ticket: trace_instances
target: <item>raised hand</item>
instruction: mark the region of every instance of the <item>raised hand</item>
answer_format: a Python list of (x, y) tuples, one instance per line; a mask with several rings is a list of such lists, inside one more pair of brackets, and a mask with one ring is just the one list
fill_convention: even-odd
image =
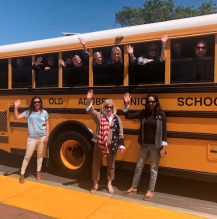
[(45, 67), (46, 72), (47, 71), (50, 70), (50, 67)]
[(84, 46), (85, 45), (85, 41), (81, 38), (79, 36), (78, 40), (79, 38), (80, 43)]
[(89, 90), (87, 94), (87, 98), (88, 102), (92, 99), (93, 95), (93, 90)]
[(169, 38), (167, 34), (164, 34), (161, 39), (161, 42), (165, 44), (166, 44), (166, 43), (168, 39)]
[(60, 59), (59, 62), (64, 68), (66, 65), (63, 59)]
[(15, 102), (14, 106), (17, 107), (19, 106), (21, 102), (20, 99), (17, 99)]
[(134, 49), (131, 45), (127, 45), (127, 51), (129, 55), (133, 55)]
[(43, 58), (41, 57), (37, 57), (37, 59), (35, 63), (36, 66), (44, 64), (42, 62)]
[(125, 105), (129, 105), (129, 104), (131, 97), (129, 93), (126, 93), (122, 96), (124, 97)]

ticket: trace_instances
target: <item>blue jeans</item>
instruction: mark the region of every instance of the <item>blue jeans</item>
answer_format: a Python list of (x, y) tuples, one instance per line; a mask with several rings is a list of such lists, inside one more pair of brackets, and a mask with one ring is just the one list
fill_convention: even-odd
[(134, 174), (132, 187), (137, 187), (143, 170), (145, 163), (149, 156), (150, 154), (150, 178), (148, 191), (152, 191), (153, 192), (154, 190), (157, 178), (158, 169), (160, 157), (160, 155), (159, 151), (154, 144), (143, 144), (141, 147), (138, 160)]

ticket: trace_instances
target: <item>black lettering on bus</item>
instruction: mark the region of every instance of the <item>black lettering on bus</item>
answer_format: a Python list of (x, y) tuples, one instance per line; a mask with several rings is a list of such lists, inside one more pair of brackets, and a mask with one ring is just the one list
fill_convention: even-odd
[(178, 104), (179, 106), (183, 106), (184, 104), (184, 98), (180, 97), (178, 99)]
[(58, 98), (58, 104), (61, 105), (63, 104), (63, 99), (62, 98)]
[(193, 100), (193, 98), (192, 97), (188, 97), (188, 99), (187, 97), (185, 102), (187, 106), (192, 106), (193, 104), (193, 102), (189, 103), (188, 104), (188, 100), (194, 101)]
[(100, 105), (101, 103), (101, 102), (100, 98), (96, 98), (96, 105)]
[[(145, 106), (145, 102), (146, 98), (142, 98), (141, 101), (141, 105)], [(144, 102), (143, 103), (143, 101), (144, 101)]]
[(81, 99), (80, 97), (78, 104), (79, 106), (80, 104), (83, 105), (82, 97)]
[[(211, 106), (212, 105), (212, 98), (209, 97), (204, 98), (204, 104), (205, 106)], [(207, 103), (207, 102), (209, 102)], [(208, 100), (208, 101), (207, 100)]]
[(217, 106), (217, 98), (215, 98), (214, 101), (214, 105)]
[(131, 98), (131, 106), (132, 104), (136, 105), (136, 98)]
[(91, 101), (94, 106), (95, 102), (95, 99), (94, 98), (90, 99), (93, 101)]
[(54, 102), (53, 98), (49, 98), (49, 103), (51, 106)]
[(198, 102), (199, 102), (201, 107), (202, 105), (202, 96), (198, 101), (196, 97), (195, 100), (195, 105), (196, 107)]
[(102, 104), (105, 102), (106, 98), (102, 98)]

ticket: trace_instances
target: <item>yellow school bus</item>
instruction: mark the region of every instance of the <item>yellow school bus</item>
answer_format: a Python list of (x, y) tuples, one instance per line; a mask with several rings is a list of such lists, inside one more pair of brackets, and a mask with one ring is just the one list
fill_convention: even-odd
[[(14, 120), (14, 101), (19, 98), (21, 102), (19, 113), (23, 112), (29, 105), (32, 97), (39, 94), (43, 101), (43, 108), (48, 111), (50, 124), (50, 135), (44, 157), (49, 159), (56, 167), (71, 175), (84, 174), (91, 169), (93, 143), (91, 141), (96, 125), (86, 113), (86, 94), (89, 89), (93, 89), (94, 95), (92, 102), (95, 109), (100, 109), (104, 100), (109, 98), (113, 99), (124, 127), (125, 150), (123, 154), (116, 153), (117, 166), (121, 168), (134, 168), (139, 154), (140, 146), (137, 141), (139, 126), (139, 120), (126, 120), (122, 111), (124, 104), (122, 95), (128, 91), (131, 95), (130, 110), (134, 111), (143, 109), (145, 104), (145, 98), (148, 93), (155, 93), (158, 97), (167, 117), (167, 135), (168, 139), (167, 155), (160, 160), (159, 173), (170, 175), (213, 181), (217, 181), (217, 114), (216, 110), (217, 104), (217, 14), (209, 15), (136, 26), (75, 35), (71, 36), (0, 46), (0, 149), (17, 154), (24, 154), (26, 147), (26, 141), (28, 133), (26, 120)], [(142, 54), (148, 54), (149, 46), (155, 44), (161, 50), (161, 37), (166, 33), (169, 37), (166, 47), (166, 57), (164, 62), (156, 62), (140, 65), (131, 62), (127, 50), (127, 45), (134, 47), (134, 56), (138, 58)], [(93, 66), (93, 54), (97, 51), (101, 51), (105, 59), (111, 57), (111, 48), (118, 45), (122, 52), (123, 64), (118, 66), (106, 65), (97, 68)], [(59, 60), (70, 58), (77, 54), (82, 57), (82, 47), (77, 38), (83, 38), (90, 53), (88, 64), (82, 68), (65, 68), (59, 64)], [(39, 71), (31, 69), (37, 58), (42, 56), (44, 63), (51, 56), (56, 66), (46, 72), (43, 68)], [(195, 50), (199, 41), (205, 42), (204, 48), (206, 52), (205, 56), (198, 59), (195, 54)], [(177, 42), (181, 47), (181, 55), (177, 58), (174, 54), (174, 46)]]

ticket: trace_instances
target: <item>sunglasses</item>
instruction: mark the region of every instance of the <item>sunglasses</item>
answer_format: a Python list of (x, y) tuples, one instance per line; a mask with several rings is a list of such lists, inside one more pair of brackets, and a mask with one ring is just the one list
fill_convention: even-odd
[(154, 49), (150, 49), (150, 51), (158, 51), (157, 47), (156, 49), (152, 48)]
[(113, 109), (113, 106), (105, 106), (106, 109)]
[(197, 50), (201, 50), (199, 49), (205, 50), (207, 48), (205, 47), (198, 47), (200, 46), (196, 47)]
[(147, 101), (147, 103), (156, 103), (156, 101)]
[(34, 101), (34, 104), (38, 103), (38, 104), (42, 102), (40, 101)]

